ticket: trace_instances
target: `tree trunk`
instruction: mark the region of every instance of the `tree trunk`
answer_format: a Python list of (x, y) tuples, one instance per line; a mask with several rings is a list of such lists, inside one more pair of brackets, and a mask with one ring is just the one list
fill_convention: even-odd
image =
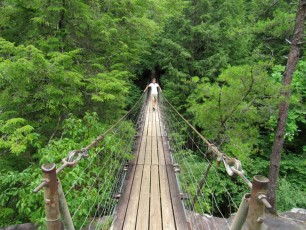
[(284, 140), (286, 128), (286, 121), (288, 116), (288, 112), (290, 96), (290, 88), (292, 77), (297, 65), (300, 53), (301, 48), (300, 47), (303, 40), (304, 22), (306, 14), (306, 0), (300, 0), (300, 1), (296, 15), (296, 19), (293, 38), (291, 44), (290, 50), (287, 62), (285, 71), (283, 75), (282, 88), (280, 94), (280, 100), (278, 116), (277, 125), (275, 133), (275, 137), (270, 158), (269, 178), (270, 182), (268, 188), (268, 197), (272, 208), (271, 212), (276, 214), (276, 194), (277, 184), (279, 173), (281, 154), (283, 147)]

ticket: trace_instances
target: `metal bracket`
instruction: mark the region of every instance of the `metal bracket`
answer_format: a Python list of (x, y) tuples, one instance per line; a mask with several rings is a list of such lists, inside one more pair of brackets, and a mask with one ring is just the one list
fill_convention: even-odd
[(269, 209), (272, 208), (271, 204), (269, 203), (265, 194), (261, 193), (260, 192), (257, 196), (257, 199), (261, 201), (265, 206), (265, 207)]
[(179, 164), (175, 163), (174, 165), (173, 163), (173, 168), (174, 172), (180, 172), (181, 171), (180, 168)]
[(185, 193), (180, 193), (180, 196), (181, 200), (189, 200), (190, 199), (189, 194)]
[(121, 193), (117, 193), (115, 194), (114, 194), (113, 198), (117, 200), (119, 200), (122, 194)]
[(124, 166), (123, 172), (124, 170), (125, 172), (128, 171), (129, 165), (127, 162)]

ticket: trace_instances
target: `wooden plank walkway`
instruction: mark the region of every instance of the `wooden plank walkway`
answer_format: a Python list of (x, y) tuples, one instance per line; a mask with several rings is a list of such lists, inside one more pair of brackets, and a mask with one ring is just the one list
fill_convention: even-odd
[(188, 230), (189, 227), (180, 198), (179, 191), (174, 172), (168, 147), (163, 132), (159, 109), (153, 112), (150, 101), (147, 107), (144, 121), (135, 144), (135, 159), (130, 163), (128, 173), (124, 183), (123, 192), (119, 202), (115, 218), (113, 223), (110, 229), (117, 230), (130, 230), (134, 229), (139, 230)]

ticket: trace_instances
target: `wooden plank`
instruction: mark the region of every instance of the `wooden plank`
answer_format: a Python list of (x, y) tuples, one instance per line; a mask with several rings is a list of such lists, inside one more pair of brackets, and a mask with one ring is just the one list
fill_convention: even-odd
[(156, 118), (158, 115), (158, 111), (155, 111), (153, 114), (153, 121), (152, 138), (152, 164), (158, 164), (159, 162), (158, 158), (158, 154), (157, 137), (157, 127)]
[(131, 164), (135, 164), (137, 161), (138, 156), (140, 147), (141, 145), (141, 138), (137, 137), (134, 142), (134, 145), (132, 150), (133, 152), (134, 158), (128, 163)]
[(180, 193), (177, 182), (175, 172), (174, 174), (173, 166), (170, 154), (168, 142), (167, 137), (163, 136), (162, 139), (163, 143), (163, 147), (165, 158), (166, 167), (167, 169), (168, 185), (170, 189), (170, 193), (173, 210), (175, 218), (176, 226), (178, 230), (182, 230), (189, 229), (189, 225), (187, 221), (182, 202), (181, 201)]
[(162, 213), (162, 221), (163, 229), (172, 230), (172, 229), (175, 230), (175, 223), (173, 213), (172, 205), (171, 201), (169, 188), (167, 175), (166, 168), (165, 166), (159, 166), (160, 180), (161, 203)]
[(134, 180), (133, 182), (132, 189), (128, 205), (127, 211), (125, 217), (123, 228), (125, 230), (135, 229), (137, 217), (137, 213), (139, 201), (139, 197), (141, 184), (143, 171), (143, 165), (136, 165), (136, 170), (134, 176)]
[(152, 136), (146, 136), (148, 137), (143, 137), (144, 139), (146, 138), (146, 143), (145, 158), (145, 162), (143, 162), (147, 165), (151, 165), (152, 157)]
[(138, 137), (144, 135), (144, 129), (146, 121), (146, 117), (147, 107), (145, 104), (143, 110), (142, 108), (141, 121), (140, 119), (141, 125), (140, 123), (139, 129), (137, 133)]
[(159, 118), (159, 124), (160, 128), (161, 136), (165, 136), (164, 125), (161, 114), (161, 110), (159, 107), (158, 111), (159, 110), (158, 116)]
[(162, 125), (159, 108), (153, 112), (150, 99), (146, 109), (146, 113), (142, 133), (140, 132), (139, 138), (136, 142), (134, 151), (138, 154), (137, 165), (131, 165), (124, 186), (124, 192), (120, 200), (116, 218), (111, 228), (114, 230), (121, 229), (130, 230), (128, 229), (147, 230), (176, 229), (180, 230), (191, 229), (186, 218), (180, 197), (180, 193), (176, 179), (168, 146), (167, 139), (164, 135), (161, 129)]
[(160, 111), (158, 108), (158, 113), (156, 115), (156, 132), (157, 134), (155, 135), (160, 136), (161, 136), (161, 131), (160, 116)]
[(157, 130), (156, 123), (156, 119), (158, 111), (154, 111), (152, 115), (152, 136), (156, 136)]
[(149, 112), (149, 106), (147, 106), (145, 110), (146, 111), (145, 116), (145, 123), (144, 127), (143, 136), (146, 136), (148, 132), (148, 126), (149, 118), (148, 120)]
[(151, 190), (150, 209), (150, 230), (161, 230), (162, 228), (162, 222), (161, 209), (160, 196), (159, 173), (159, 169), (158, 165), (152, 165), (151, 168)]
[(148, 115), (146, 119), (147, 119), (148, 125), (148, 130), (147, 135), (150, 136), (151, 136), (151, 120), (152, 112), (151, 107), (152, 107), (151, 103), (152, 103), (150, 99), (147, 107), (147, 113)]
[(176, 176), (174, 172), (173, 165), (166, 165), (167, 169), (168, 181), (170, 190), (170, 194), (172, 202), (172, 204), (177, 230), (185, 230), (189, 229), (189, 224), (188, 224), (181, 199), (180, 192), (177, 183)]
[(152, 110), (149, 109), (148, 124), (149, 124), (148, 127), (148, 134), (146, 135), (151, 136), (152, 136), (152, 119), (153, 115), (152, 112), (153, 114)]
[(112, 225), (111, 229), (115, 230), (120, 229), (122, 229), (129, 201), (130, 193), (131, 195), (131, 190), (133, 182), (136, 166), (135, 164), (131, 164), (127, 175), (125, 181), (122, 195), (119, 200), (119, 202), (117, 208), (116, 215)]
[(144, 135), (141, 140), (140, 151), (139, 149), (137, 164), (144, 164), (145, 159), (146, 145), (146, 138)]
[[(122, 194), (119, 200), (118, 205), (116, 209), (116, 213), (115, 216), (111, 229), (122, 229), (130, 196), (134, 180), (134, 176), (136, 167), (135, 163), (137, 162), (137, 158), (139, 154), (141, 144), (142, 140), (141, 135), (143, 134), (144, 128), (144, 124), (142, 124), (142, 129), (138, 130), (140, 135), (135, 141), (135, 143), (133, 151), (134, 151), (135, 158), (129, 162), (129, 168), (126, 176), (124, 182), (122, 190)], [(145, 124), (145, 121), (141, 122)]]
[(150, 170), (151, 165), (144, 165), (142, 183), (141, 182), (141, 187), (139, 203), (137, 218), (136, 230), (147, 230), (149, 227), (149, 216), (150, 196), (150, 174), (151, 168)]
[(149, 125), (150, 123), (148, 131), (148, 136), (153, 136), (154, 134), (153, 125), (154, 115), (156, 111), (153, 111), (152, 106), (152, 100), (151, 100), (149, 108), (149, 114), (150, 112), (149, 121)]
[(158, 154), (159, 164), (161, 165), (165, 165), (165, 159), (163, 145), (162, 137), (160, 136), (157, 137)]
[(156, 136), (152, 136), (152, 163), (153, 165), (157, 165), (159, 164), (158, 149), (157, 138)]
[(160, 139), (162, 139), (163, 147), (164, 154), (165, 160), (165, 164), (172, 164), (172, 160), (170, 154), (168, 143), (167, 137), (165, 136), (164, 136)]
[(158, 128), (158, 134), (157, 132), (158, 140), (157, 138), (158, 142), (158, 152), (159, 160), (159, 164), (164, 165), (165, 165), (165, 158), (163, 142), (161, 135), (162, 137), (162, 123), (160, 117), (160, 110), (158, 106), (158, 114), (157, 118), (158, 122), (157, 124)]

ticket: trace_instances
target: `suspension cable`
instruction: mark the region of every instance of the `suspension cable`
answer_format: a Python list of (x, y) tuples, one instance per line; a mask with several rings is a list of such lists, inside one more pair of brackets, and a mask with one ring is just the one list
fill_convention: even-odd
[(231, 175), (236, 174), (241, 177), (244, 182), (251, 188), (252, 188), (252, 184), (247, 178), (244, 174), (241, 163), (238, 159), (229, 157), (225, 154), (220, 151), (219, 150), (216, 146), (207, 140), (202, 134), (197, 131), (195, 127), (190, 124), (174, 107), (168, 100), (164, 97), (165, 102), (179, 115), (182, 119), (208, 146), (213, 153), (217, 156), (217, 161), (218, 163), (223, 162), (227, 172), (230, 177)]
[[(187, 171), (186, 176), (191, 180), (194, 185), (198, 187), (198, 182), (194, 174), (193, 169), (191, 169), (189, 165), (185, 155), (183, 153), (181, 156), (183, 166), (185, 166)], [(178, 122), (174, 123), (174, 119), (176, 119), (177, 120), (175, 116), (171, 113), (169, 112), (164, 118), (164, 119), (167, 123), (167, 127), (169, 132), (172, 133), (178, 133), (177, 129), (175, 128), (177, 123)], [(183, 151), (182, 147), (180, 143), (180, 140), (178, 140), (176, 135), (174, 135), (170, 137), (170, 142), (174, 141), (177, 143), (174, 143), (170, 144), (175, 152), (177, 153)], [(219, 212), (221, 216), (225, 219), (219, 208), (215, 198), (213, 194), (212, 193), (213, 198), (212, 202), (213, 201), (216, 205)], [(183, 179), (179, 181), (184, 184), (185, 189), (187, 189), (188, 185), (186, 185), (186, 179)], [(205, 203), (207, 203), (206, 199), (201, 190), (200, 192), (199, 192)], [(204, 211), (201, 202), (199, 203), (202, 213), (204, 213)], [(175, 158), (175, 159), (177, 163), (179, 159), (176, 158), (176, 153), (172, 156)], [(212, 190), (206, 181), (205, 182), (207, 186), (212, 192)], [(190, 206), (191, 211), (192, 209), (192, 204), (190, 203), (186, 205)], [(199, 223), (195, 221), (196, 227), (198, 228)], [(212, 218), (213, 224), (216, 228), (216, 224), (214, 221)], [(208, 212), (212, 215), (211, 211), (208, 208)], [(191, 152), (189, 151), (185, 151), (189, 154), (191, 154)], [(163, 108), (164, 111), (167, 111), (167, 108)], [(193, 164), (197, 167), (199, 167), (198, 164)], [(207, 224), (208, 228), (209, 228), (208, 222)], [(188, 149), (186, 146), (184, 148)], [(194, 161), (192, 157), (190, 158)], [(188, 202), (189, 200), (185, 201)], [(176, 148), (179, 147), (179, 149)], [(208, 159), (207, 162), (209, 162)], [(172, 130), (175, 129), (177, 130)]]

